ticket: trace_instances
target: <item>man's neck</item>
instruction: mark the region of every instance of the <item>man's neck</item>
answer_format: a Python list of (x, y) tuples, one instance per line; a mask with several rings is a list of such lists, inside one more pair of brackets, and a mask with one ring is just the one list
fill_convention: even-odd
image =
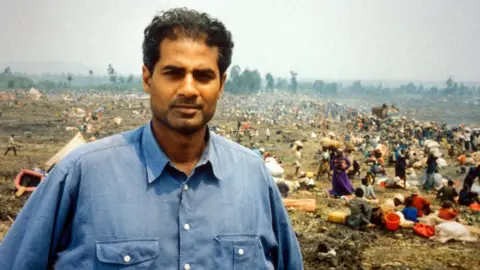
[(205, 139), (207, 127), (206, 126), (200, 130), (190, 135), (185, 135), (174, 131), (168, 128), (162, 123), (152, 120), (152, 130), (157, 142), (166, 155), (175, 166), (180, 170), (184, 172), (187, 176), (190, 175), (193, 169), (200, 159), (205, 149), (206, 145)]

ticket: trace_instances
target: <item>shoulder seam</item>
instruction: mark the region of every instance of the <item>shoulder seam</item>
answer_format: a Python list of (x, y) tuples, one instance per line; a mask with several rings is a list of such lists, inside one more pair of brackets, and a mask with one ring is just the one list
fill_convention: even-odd
[(223, 147), (225, 147), (238, 153), (243, 153), (243, 154), (257, 158), (259, 158), (256, 154), (250, 151), (252, 153), (250, 153), (247, 151), (243, 149), (237, 149), (237, 148), (232, 146), (227, 143), (226, 143), (221, 140), (227, 140), (227, 139), (222, 137), (222, 136), (216, 134), (214, 135), (222, 138), (217, 138), (216, 143), (219, 145)]
[(71, 167), (77, 164), (79, 160), (91, 154), (106, 150), (114, 148), (116, 148), (131, 144), (131, 143), (135, 143), (139, 142), (141, 137), (139, 138), (130, 140), (124, 143), (113, 145), (100, 147), (99, 149), (94, 149), (85, 153), (83, 153), (70, 162), (70, 163), (66, 169), (70, 171)]

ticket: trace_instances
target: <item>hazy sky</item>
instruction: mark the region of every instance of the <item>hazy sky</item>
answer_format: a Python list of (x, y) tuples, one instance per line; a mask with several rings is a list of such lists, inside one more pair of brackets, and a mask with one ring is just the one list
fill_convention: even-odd
[(205, 11), (222, 20), (232, 32), (235, 44), (233, 62), (243, 67), (257, 68), (263, 73), (270, 71), (276, 76), (288, 76), (290, 70), (298, 71), (300, 78), (341, 79), (398, 79), (443, 80), (451, 74), (457, 80), (480, 81), (480, 0), (399, 0), (395, 1), (359, 0), (290, 0), (216, 0), (183, 0), (179, 1), (149, 0), (0, 0), (0, 21), (2, 28), (0, 39), (0, 62), (64, 61), (82, 64), (93, 69), (97, 73), (106, 73), (107, 63), (112, 63), (118, 72), (140, 74), (142, 62), (141, 47), (144, 29), (155, 13), (162, 9), (178, 6), (185, 6)]

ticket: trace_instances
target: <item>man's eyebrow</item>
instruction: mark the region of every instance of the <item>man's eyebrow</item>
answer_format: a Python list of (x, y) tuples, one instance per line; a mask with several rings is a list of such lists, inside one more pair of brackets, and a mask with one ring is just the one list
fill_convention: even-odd
[(186, 70), (184, 68), (172, 65), (168, 65), (163, 67), (160, 69), (163, 71), (182, 71)]
[(199, 73), (208, 74), (214, 76), (216, 75), (215, 71), (213, 69), (209, 68), (206, 68), (202, 69), (194, 69), (193, 73)]

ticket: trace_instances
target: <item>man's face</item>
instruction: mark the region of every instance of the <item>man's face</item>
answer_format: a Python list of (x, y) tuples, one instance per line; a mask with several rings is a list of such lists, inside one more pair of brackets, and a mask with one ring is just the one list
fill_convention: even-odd
[(215, 112), (217, 102), (223, 92), (224, 82), (226, 78), (225, 73), (221, 78), (217, 63), (218, 55), (218, 48), (207, 46), (203, 40), (194, 40), (178, 38), (177, 40), (166, 39), (162, 41), (159, 47), (160, 57), (154, 68), (153, 75), (144, 65), (143, 70), (143, 78), (144, 90), (151, 95), (150, 102), (154, 120), (159, 122), (171, 130), (186, 135), (192, 134), (202, 129), (211, 119)]

